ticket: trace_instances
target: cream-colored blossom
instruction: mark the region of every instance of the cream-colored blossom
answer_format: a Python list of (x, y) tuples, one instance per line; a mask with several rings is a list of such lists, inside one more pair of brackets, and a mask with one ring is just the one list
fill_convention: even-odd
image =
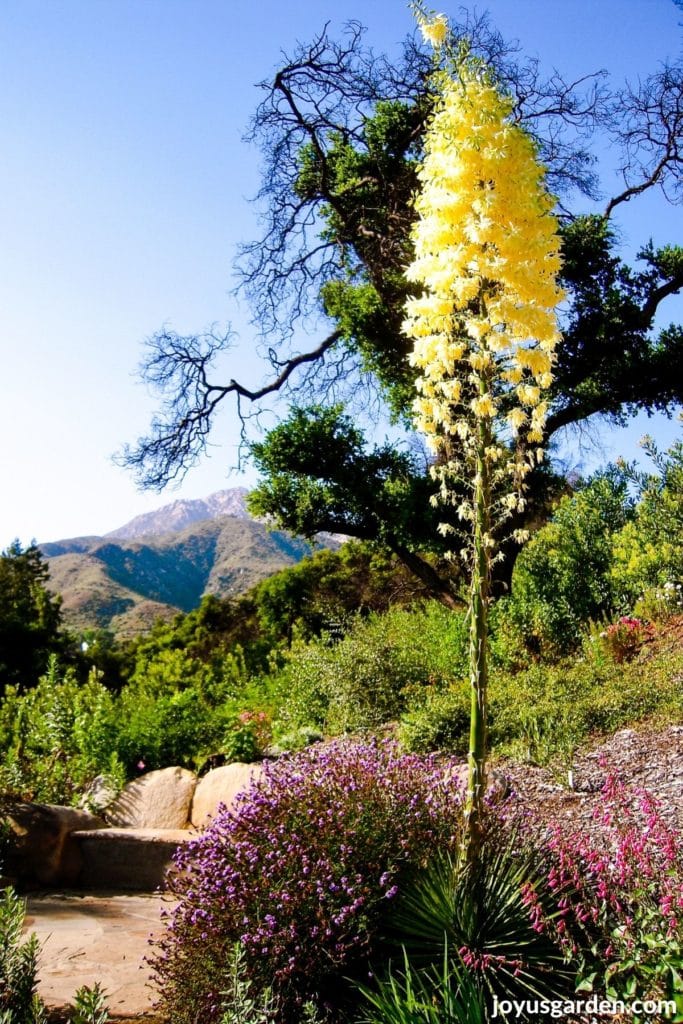
[(423, 22), (419, 27), (424, 39), (436, 48), (442, 46), (448, 35), (448, 18), (443, 14), (439, 14), (430, 21)]
[[(425, 139), (424, 159), (419, 172), (420, 190), (415, 202), (417, 218), (413, 235), (415, 258), (407, 273), (408, 280), (423, 290), (406, 302), (404, 332), (414, 345), (409, 361), (418, 373), (415, 419), (435, 450), (450, 453), (439, 466), (440, 504), (450, 504), (454, 478), (469, 480), (472, 491), (477, 487), (475, 468), (483, 456), (496, 488), (502, 486), (507, 472), (512, 499), (497, 506), (509, 511), (520, 508), (519, 488), (538, 457), (538, 449), (511, 454), (495, 439), (498, 426), (538, 447), (542, 441), (547, 409), (542, 393), (551, 384), (554, 353), (559, 337), (555, 310), (563, 296), (557, 283), (560, 255), (553, 199), (546, 191), (533, 140), (513, 121), (512, 99), (502, 95), (479, 65), (465, 63), (453, 78), (442, 72), (436, 79), (439, 93)], [(447, 20), (441, 16), (422, 19), (422, 32), (433, 31), (437, 46), (447, 38)], [(479, 448), (482, 429), (489, 432), (489, 441)], [(474, 504), (468, 500), (457, 509), (460, 515)]]
[(527, 421), (527, 414), (521, 407), (515, 407), (507, 414), (507, 419), (514, 431), (517, 432)]
[(472, 400), (470, 406), (474, 414), (478, 418), (490, 418), (494, 417), (497, 411), (496, 404), (491, 394), (487, 393)]

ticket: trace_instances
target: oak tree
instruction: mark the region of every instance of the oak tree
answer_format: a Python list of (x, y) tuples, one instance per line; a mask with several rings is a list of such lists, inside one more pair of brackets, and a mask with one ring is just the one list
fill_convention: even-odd
[[(338, 40), (326, 28), (308, 45), (299, 46), (263, 89), (250, 134), (263, 152), (263, 181), (258, 197), (265, 226), (262, 236), (243, 248), (238, 267), (270, 372), (260, 384), (213, 375), (214, 362), (234, 344), (230, 334), (179, 335), (165, 329), (149, 340), (142, 376), (162, 395), (162, 407), (148, 435), (122, 454), (144, 487), (160, 489), (183, 474), (204, 452), (217, 410), (233, 397), (247, 437), (250, 418), (273, 396), (286, 396), (293, 404), (291, 416), (251, 449), (266, 478), (256, 498), (257, 507), (302, 533), (326, 528), (382, 542), (404, 557), (446, 604), (458, 599), (449, 580), (433, 566), (443, 549), (429, 504), (428, 460), (420, 449), (367, 446), (355, 416), (359, 409), (385, 408), (398, 421), (409, 424), (417, 370), (409, 361), (411, 343), (401, 331), (405, 300), (419, 290), (403, 274), (413, 255), (414, 194), (434, 99), (428, 87), (431, 57), (418, 38), (408, 38), (396, 58), (372, 53), (358, 24), (350, 24)], [(550, 190), (557, 195), (564, 258), (561, 281), (567, 297), (548, 407), (548, 434), (597, 414), (619, 422), (639, 409), (668, 411), (683, 400), (679, 369), (683, 350), (683, 326), (658, 326), (667, 299), (683, 287), (683, 250), (675, 245), (656, 247), (646, 241), (632, 266), (623, 261), (618, 248), (618, 214), (623, 205), (657, 189), (672, 203), (680, 202), (683, 177), (683, 65), (671, 62), (638, 83), (614, 88), (602, 72), (570, 82), (555, 71), (545, 77), (540, 64), (506, 43), (487, 19), (466, 14), (454, 33), (491, 68), (496, 87), (510, 100), (512, 120), (534, 139)], [(620, 155), (620, 184), (608, 201), (602, 196), (593, 145), (606, 138)], [(315, 323), (320, 332), (310, 349), (300, 344)], [(529, 480), (531, 498), (553, 477), (544, 468), (540, 488)], [(589, 202), (595, 212), (587, 215), (574, 209)]]

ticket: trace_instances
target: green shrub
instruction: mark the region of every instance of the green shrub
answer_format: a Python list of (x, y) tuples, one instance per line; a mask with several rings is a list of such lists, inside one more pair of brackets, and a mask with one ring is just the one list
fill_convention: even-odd
[(646, 437), (643, 447), (654, 463), (657, 472), (639, 474), (632, 467), (630, 472), (639, 489), (639, 498), (633, 519), (614, 537), (614, 551), (611, 578), (613, 588), (618, 595), (624, 610), (629, 610), (649, 591), (673, 590), (683, 582), (683, 546), (680, 539), (683, 528), (683, 442), (677, 442), (665, 453), (660, 453), (652, 441)]
[(237, 941), (227, 955), (226, 987), (221, 994), (223, 1014), (219, 1024), (271, 1024), (274, 1007), (274, 1002), (271, 990), (267, 987), (256, 995), (252, 995), (253, 984), (247, 976), (245, 957), (243, 947)]
[(52, 659), (47, 673), (32, 690), (21, 695), (14, 687), (8, 687), (0, 706), (0, 788), (22, 798), (54, 803), (71, 803), (97, 775), (104, 774), (122, 782), (122, 774), (115, 754), (119, 727), (116, 699), (100, 682), (94, 670), (82, 685), (70, 669), (62, 674), (56, 660)]
[(139, 686), (123, 689), (120, 698), (121, 729), (117, 741), (117, 751), (129, 774), (133, 774), (139, 762), (143, 762), (147, 771), (174, 765), (193, 768), (202, 755), (218, 749), (227, 725), (226, 714), (207, 706), (195, 688), (187, 688), (155, 697)]
[(470, 708), (470, 699), (469, 688), (466, 683), (441, 691), (432, 691), (421, 705), (405, 714), (401, 720), (398, 734), (400, 743), (405, 749), (418, 753), (440, 750), (453, 754), (466, 755), (468, 747)]
[(93, 987), (87, 986), (80, 987), (75, 993), (73, 1007), (69, 1024), (106, 1024), (110, 1021), (109, 1010), (106, 1004), (105, 994), (98, 982)]
[(494, 672), (490, 687), (490, 738), (495, 750), (541, 763), (547, 763), (558, 757), (570, 761), (573, 749), (594, 733), (609, 733), (626, 726), (655, 717), (665, 721), (679, 722), (683, 713), (683, 696), (680, 685), (683, 668), (683, 650), (661, 651), (643, 661), (638, 658), (623, 664), (616, 664), (602, 654), (602, 647), (594, 654), (587, 646), (582, 657), (552, 665), (532, 665), (525, 671), (514, 673)]
[(199, 693), (205, 692), (212, 677), (212, 668), (180, 648), (165, 648), (157, 649), (151, 645), (142, 646), (137, 657), (134, 671), (128, 685), (135, 690), (142, 690), (147, 694), (154, 697), (161, 697), (188, 689), (193, 689)]
[(467, 636), (463, 617), (433, 602), (419, 610), (394, 609), (385, 614), (357, 620), (347, 634), (336, 643), (327, 638), (307, 644), (294, 644), (278, 683), (282, 704), (278, 716), (282, 730), (302, 725), (311, 725), (333, 735), (374, 727), (398, 719), (408, 706), (420, 703), (434, 687), (440, 689), (463, 674), (466, 664)]
[(264, 711), (247, 711), (242, 712), (231, 721), (228, 729), (221, 741), (220, 750), (230, 762), (235, 761), (250, 763), (262, 757), (271, 737), (271, 731), (269, 717)]
[(285, 753), (292, 753), (300, 751), (324, 738), (322, 732), (310, 726), (301, 726), (285, 732), (280, 728), (274, 733), (274, 740), (270, 747), (270, 752), (277, 757)]
[(7, 887), (0, 895), (0, 1024), (45, 1024), (47, 1019), (43, 1005), (36, 993), (37, 971), (37, 959), (39, 948), (37, 937), (33, 933), (27, 940), (22, 942), (22, 932), (25, 916), (25, 902), (17, 896), (12, 887)]
[[(576, 657), (551, 664), (533, 663), (523, 670), (514, 672), (497, 667), (492, 671), (489, 689), (489, 737), (494, 753), (542, 764), (557, 762), (564, 768), (570, 767), (575, 749), (593, 733), (609, 733), (625, 726), (650, 719), (678, 723), (683, 719), (683, 692), (679, 683), (683, 675), (683, 650), (648, 648), (631, 661), (616, 664), (596, 629), (585, 638), (582, 652)], [(469, 692), (465, 681), (442, 690), (435, 690), (409, 707), (400, 720), (399, 737), (403, 745), (417, 752), (440, 750), (460, 755), (467, 749)]]
[[(496, 652), (495, 632), (511, 633), (520, 650), (536, 656), (558, 657), (579, 646), (583, 629), (589, 621), (611, 614), (616, 604), (611, 575), (613, 535), (623, 528), (630, 514), (626, 478), (616, 470), (611, 470), (592, 479), (586, 486), (571, 497), (564, 498), (548, 524), (539, 530), (519, 555), (513, 572), (511, 597), (502, 602), (494, 622), (494, 656)], [(509, 638), (499, 646), (510, 650)]]
[[(174, 764), (194, 768), (210, 754), (224, 753), (229, 759), (253, 760), (261, 754), (269, 739), (269, 730), (262, 727), (264, 719), (271, 720), (274, 696), (272, 676), (249, 675), (241, 650), (219, 652), (209, 661), (203, 662), (176, 648), (158, 648), (151, 642), (141, 647), (133, 677), (120, 694), (121, 729), (117, 741), (117, 752), (129, 773), (133, 774), (140, 761), (150, 770)], [(155, 643), (159, 643), (166, 635), (161, 629)]]
[(672, 617), (683, 613), (683, 584), (668, 581), (660, 587), (646, 587), (634, 605), (633, 610), (634, 615), (646, 621), (658, 623), (667, 621)]

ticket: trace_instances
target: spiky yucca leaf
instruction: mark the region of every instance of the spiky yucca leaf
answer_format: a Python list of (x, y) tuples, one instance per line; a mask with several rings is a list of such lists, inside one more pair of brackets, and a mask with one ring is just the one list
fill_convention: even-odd
[(445, 947), (440, 971), (432, 969), (421, 971), (412, 965), (407, 953), (403, 951), (403, 971), (396, 973), (390, 971), (386, 979), (379, 980), (374, 990), (361, 985), (360, 990), (370, 1005), (369, 1009), (358, 1018), (358, 1024), (483, 1024), (486, 1020), (482, 992), (475, 979), (460, 965), (449, 956)]
[[(405, 947), (412, 967), (418, 970), (437, 969), (446, 947), (452, 951), (451, 958), (464, 965), (486, 994), (488, 1001), (508, 999), (518, 1000), (562, 998), (574, 991), (574, 976), (552, 936), (552, 923), (560, 914), (548, 888), (543, 865), (533, 853), (519, 853), (513, 837), (499, 847), (485, 842), (476, 865), (465, 866), (446, 855), (438, 855), (414, 880), (412, 885), (398, 902), (387, 929), (388, 943)], [(535, 905), (542, 907), (543, 929), (535, 928), (528, 903), (528, 892), (533, 892)]]

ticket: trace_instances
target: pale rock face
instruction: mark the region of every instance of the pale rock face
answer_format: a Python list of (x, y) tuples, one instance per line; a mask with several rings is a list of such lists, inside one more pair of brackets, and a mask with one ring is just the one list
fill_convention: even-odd
[(108, 779), (103, 775), (97, 775), (90, 784), (79, 802), (79, 806), (86, 810), (89, 810), (95, 813), (100, 813), (115, 801), (118, 791)]
[(199, 780), (193, 799), (190, 815), (191, 825), (196, 828), (205, 828), (216, 814), (220, 803), (224, 804), (229, 808), (233, 807), (236, 796), (240, 793), (248, 790), (252, 783), (257, 781), (263, 773), (263, 768), (257, 764), (246, 764), (235, 762), (212, 770)]
[(190, 808), (197, 781), (196, 776), (191, 771), (178, 767), (170, 767), (150, 772), (127, 784), (116, 799), (106, 810), (106, 818), (109, 825), (119, 828), (148, 829), (182, 829), (187, 826)]
[(81, 869), (82, 863), (78, 845), (72, 839), (72, 833), (77, 830), (95, 830), (105, 828), (105, 821), (83, 810), (63, 806), (17, 803), (11, 803), (4, 809), (3, 818), (10, 830), (10, 845), (6, 866), (9, 876), (30, 884), (53, 885), (72, 885), (76, 883)]

